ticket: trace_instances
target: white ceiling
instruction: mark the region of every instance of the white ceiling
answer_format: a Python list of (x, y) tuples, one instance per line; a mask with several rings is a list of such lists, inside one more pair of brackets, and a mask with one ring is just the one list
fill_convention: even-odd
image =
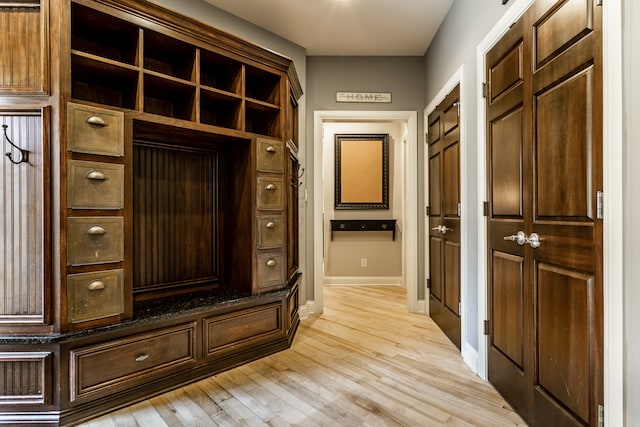
[(437, 30), (454, 0), (204, 0), (215, 6), (306, 48), (308, 56), (330, 55), (335, 56), (421, 56), (425, 53)]

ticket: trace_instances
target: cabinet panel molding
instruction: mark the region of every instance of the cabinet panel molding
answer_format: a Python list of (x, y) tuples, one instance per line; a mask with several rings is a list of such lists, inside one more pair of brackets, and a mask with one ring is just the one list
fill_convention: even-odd
[(0, 93), (41, 95), (47, 93), (49, 88), (48, 55), (48, 36), (49, 30), (48, 1), (0, 2), (0, 64), (11, 64), (11, 66), (0, 67)]
[(50, 402), (51, 394), (51, 353), (47, 352), (0, 352), (0, 378), (4, 379), (0, 383), (0, 408), (5, 405), (45, 404)]

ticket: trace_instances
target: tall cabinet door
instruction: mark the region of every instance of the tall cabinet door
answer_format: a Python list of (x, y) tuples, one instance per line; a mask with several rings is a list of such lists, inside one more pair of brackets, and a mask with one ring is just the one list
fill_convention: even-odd
[(461, 347), (460, 279), (460, 160), (459, 97), (459, 84), (429, 116), (429, 265), (430, 270), (429, 313), (432, 318), (458, 348)]
[(531, 9), (532, 61), (532, 102), (533, 106), (532, 139), (532, 199), (530, 235), (536, 232), (540, 240), (539, 247), (530, 249), (534, 296), (534, 409), (536, 425), (564, 425), (574, 422), (597, 425), (599, 415), (598, 404), (603, 404), (603, 330), (602, 221), (597, 214), (599, 194), (603, 187), (602, 140), (602, 110), (601, 9), (592, 0), (572, 0), (558, 3), (538, 0)]
[[(46, 281), (48, 272), (47, 263), (48, 255), (47, 218), (49, 191), (45, 191), (45, 178), (48, 167), (48, 144), (43, 138), (43, 122), (45, 118), (41, 111), (29, 112), (0, 112), (0, 138), (2, 142), (3, 153), (10, 153), (11, 157), (4, 155), (0, 159), (0, 267), (0, 326), (11, 324), (45, 324), (49, 313), (45, 309), (47, 297)], [(9, 141), (27, 152), (24, 158), (18, 149), (12, 146)]]
[(524, 79), (523, 72), (528, 66), (528, 58), (525, 53), (524, 26), (524, 18), (520, 18), (486, 56), (487, 69), (487, 145), (486, 150), (489, 209), (488, 232), (488, 268), (489, 272), (488, 307), (490, 326), (488, 353), (489, 379), (519, 413), (529, 412), (532, 391), (531, 387), (532, 365), (530, 358), (532, 330), (532, 284), (530, 275), (524, 273), (532, 268), (525, 264), (525, 220), (530, 211), (530, 205), (525, 212), (525, 204), (529, 197), (530, 186), (525, 185), (525, 177), (530, 174), (530, 158), (525, 158), (526, 146), (530, 146), (527, 117), (531, 115), (530, 103), (525, 102), (530, 79)]
[(603, 401), (603, 355), (602, 220), (596, 216), (602, 181), (602, 91), (600, 9), (590, 0), (551, 1), (537, 0), (521, 19), (487, 55), (487, 133), (487, 148), (490, 213), (488, 222), (489, 250), (489, 306), (490, 322), (489, 379), (525, 419), (533, 426), (598, 425), (598, 407)]

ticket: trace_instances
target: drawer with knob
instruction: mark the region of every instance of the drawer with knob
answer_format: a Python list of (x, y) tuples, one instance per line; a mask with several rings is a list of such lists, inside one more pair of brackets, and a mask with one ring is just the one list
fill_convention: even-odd
[(149, 332), (82, 348), (75, 349), (70, 351), (71, 400), (76, 401), (86, 396), (92, 399), (136, 386), (140, 386), (153, 380), (162, 378), (196, 363), (196, 321)]
[(284, 286), (285, 280), (286, 262), (282, 250), (272, 251), (263, 253), (259, 253), (257, 257), (257, 287), (259, 291), (270, 290)]
[(258, 249), (263, 249), (281, 247), (284, 245), (285, 235), (285, 225), (282, 215), (259, 215), (257, 218), (257, 245)]
[(68, 207), (75, 209), (102, 209), (113, 210), (122, 209), (124, 205), (124, 165), (99, 162), (68, 160), (67, 199)]
[(123, 278), (124, 274), (122, 269), (117, 269), (97, 272), (72, 274), (67, 275), (67, 311), (69, 320), (74, 323), (114, 316), (121, 314), (123, 310)]
[(124, 156), (124, 113), (107, 109), (72, 103), (68, 103), (67, 121), (68, 133), (68, 141), (67, 146), (69, 151), (83, 153), (111, 156), (120, 157)]
[(124, 237), (123, 233), (124, 221), (122, 217), (68, 217), (67, 222), (67, 265), (74, 266), (118, 262), (124, 260)]
[(284, 196), (285, 194), (283, 180), (281, 177), (275, 177), (259, 176), (257, 179), (257, 208), (260, 210), (282, 210), (284, 207)]
[(280, 141), (264, 139), (259, 138), (257, 141), (257, 170), (263, 172), (284, 173), (284, 143)]

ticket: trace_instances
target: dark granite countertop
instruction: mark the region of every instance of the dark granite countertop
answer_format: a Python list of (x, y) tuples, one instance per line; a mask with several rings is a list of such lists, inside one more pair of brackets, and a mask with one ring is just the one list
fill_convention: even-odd
[(25, 334), (6, 334), (0, 335), (0, 344), (56, 344), (67, 340), (97, 333), (110, 331), (147, 324), (175, 317), (188, 315), (217, 308), (223, 308), (261, 298), (277, 295), (288, 292), (290, 287), (281, 290), (258, 295), (237, 292), (231, 289), (218, 289), (209, 292), (182, 296), (157, 299), (149, 303), (135, 305), (133, 318), (112, 325), (64, 333), (56, 333), (43, 335)]

